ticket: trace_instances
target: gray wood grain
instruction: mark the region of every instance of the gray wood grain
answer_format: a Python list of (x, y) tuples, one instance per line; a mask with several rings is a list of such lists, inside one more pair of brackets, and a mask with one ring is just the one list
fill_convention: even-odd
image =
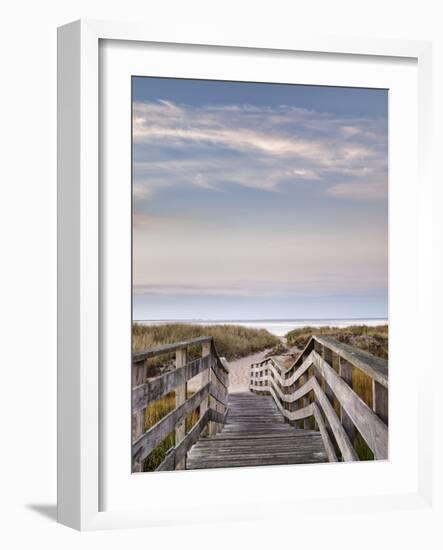
[(148, 456), (150, 452), (172, 432), (177, 424), (184, 419), (197, 408), (202, 400), (209, 395), (210, 385), (208, 384), (197, 392), (190, 398), (185, 401), (181, 406), (172, 411), (151, 428), (142, 434), (138, 439), (134, 441), (132, 448), (133, 462), (141, 461)]
[(164, 471), (173, 470), (176, 468), (176, 464), (182, 462), (186, 457), (189, 450), (198, 440), (202, 432), (209, 421), (210, 411), (206, 410), (199, 420), (188, 433), (184, 439), (177, 445), (169, 451), (162, 463), (158, 466), (157, 471)]
[(342, 343), (331, 337), (327, 336), (317, 336), (314, 338), (323, 345), (348, 361), (354, 366), (367, 374), (373, 379), (380, 383), (384, 387), (388, 388), (388, 364), (387, 360), (375, 356), (361, 349)]
[[(224, 358), (219, 358), (211, 338), (205, 337), (147, 350), (149, 357), (162, 353), (177, 351), (177, 368), (173, 371), (140, 384), (133, 389), (133, 401), (134, 435), (139, 434), (133, 444), (133, 463), (138, 469), (144, 458), (172, 431), (176, 429), (176, 446), (169, 451), (159, 470), (165, 470), (183, 467), (194, 469), (279, 464), (311, 463), (338, 460), (336, 449), (340, 451), (342, 460), (349, 461), (359, 460), (351, 441), (357, 430), (374, 453), (375, 459), (386, 458), (388, 450), (388, 381), (387, 362), (339, 342), (332, 338), (314, 336), (308, 343), (302, 353), (289, 370), (285, 371), (277, 358), (270, 357), (259, 363), (251, 365), (250, 380), (250, 393), (228, 394), (229, 368)], [(175, 390), (177, 398), (177, 407), (145, 433), (140, 433), (141, 418), (146, 405)], [(352, 368), (360, 369), (373, 379), (373, 410), (364, 403), (352, 388)], [(187, 381), (202, 373), (203, 387), (187, 400), (185, 389)], [(184, 431), (185, 418), (200, 405), (200, 419), (187, 435)], [(189, 345), (202, 344), (202, 357), (186, 364), (186, 351)], [(134, 355), (135, 373), (140, 374), (147, 355)], [(336, 413), (333, 403), (340, 404), (340, 415)], [(309, 369), (314, 366), (314, 376)]]
[[(343, 454), (344, 460), (359, 460), (351, 443), (357, 430), (365, 440), (377, 459), (386, 459), (388, 452), (388, 430), (387, 426), (388, 410), (387, 362), (338, 342), (331, 338), (313, 337), (310, 345), (306, 346), (302, 356), (282, 379), (271, 357), (251, 367), (251, 384), (249, 388), (253, 391), (268, 392), (276, 401), (283, 415), (291, 422), (305, 419), (312, 411), (307, 404), (307, 395), (313, 388), (319, 407), (325, 414), (337, 444)], [(358, 368), (373, 377), (374, 412), (372, 411), (352, 389), (352, 367)], [(311, 365), (315, 365), (318, 374), (324, 382), (327, 394), (323, 390), (314, 376), (304, 383), (305, 374)], [(339, 359), (339, 375), (324, 358), (332, 359), (334, 353)], [(336, 398), (340, 405), (340, 419), (336, 414), (332, 404)], [(321, 429), (325, 445), (331, 451), (326, 436), (326, 429)], [(327, 456), (333, 457), (330, 451)]]
[[(215, 378), (214, 382), (219, 382), (220, 386), (224, 387), (226, 393), (229, 382), (229, 371), (226, 361), (219, 358), (213, 344), (212, 338), (206, 338), (202, 339), (197, 339), (202, 345), (202, 357), (183, 365), (178, 365), (176, 369), (154, 378), (144, 381), (144, 377), (135, 377), (136, 384), (132, 391), (132, 409), (133, 413), (146, 408), (148, 404), (158, 399), (182, 386), (187, 382), (199, 374), (210, 368)], [(196, 340), (186, 342), (182, 342), (176, 349), (176, 353), (185, 352), (189, 343)], [(135, 362), (133, 368), (133, 372), (138, 373), (144, 371), (144, 363)], [(218, 395), (218, 401), (225, 401), (222, 395), (223, 389), (218, 392), (215, 388), (214, 395)], [(159, 348), (152, 348), (149, 352), (156, 353)]]
[(314, 403), (313, 406), (314, 416), (316, 420), (317, 424), (319, 428), (328, 458), (329, 462), (337, 462), (338, 460), (336, 453), (326, 428), (326, 426), (317, 403)]
[(357, 429), (365, 440), (377, 459), (386, 459), (388, 452), (388, 428), (383, 422), (363, 401), (329, 365), (317, 354), (314, 360), (316, 365), (320, 370), (326, 381), (332, 389), (337, 398)]
[(133, 412), (146, 407), (147, 404), (160, 398), (169, 393), (193, 378), (200, 373), (208, 369), (210, 365), (210, 356), (206, 356), (190, 362), (184, 366), (177, 368), (172, 371), (151, 379), (144, 383), (134, 388), (132, 394), (132, 408)]
[[(328, 458), (321, 434), (313, 430), (298, 430), (286, 423), (275, 402), (271, 396), (257, 396), (251, 393), (229, 394), (229, 407), (222, 431), (216, 435), (199, 439), (188, 454), (187, 463), (187, 469), (217, 468), (226, 468), (246, 466), (327, 462)], [(211, 411), (211, 415), (216, 415), (215, 411)]]
[(196, 345), (201, 344), (212, 341), (212, 337), (206, 337), (202, 336), (191, 340), (157, 346), (143, 351), (138, 352), (134, 352), (132, 357), (133, 363), (136, 363), (144, 361), (149, 358), (155, 357), (155, 356), (167, 353), (174, 352), (180, 349), (186, 348), (192, 345)]

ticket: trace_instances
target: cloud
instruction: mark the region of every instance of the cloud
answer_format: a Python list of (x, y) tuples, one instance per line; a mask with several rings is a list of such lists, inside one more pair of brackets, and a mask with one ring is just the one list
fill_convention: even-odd
[[(387, 185), (387, 133), (384, 121), (375, 119), (349, 118), (281, 105), (276, 107), (261, 107), (249, 105), (201, 106), (180, 105), (161, 99), (157, 101), (135, 102), (133, 108), (134, 168), (134, 193), (137, 198), (148, 200), (151, 193), (159, 188), (182, 185), (218, 190), (228, 183), (269, 191), (279, 190), (282, 185), (296, 185), (303, 182), (324, 183), (327, 195), (337, 198), (346, 197), (357, 199), (376, 198), (383, 196), (379, 190)], [(368, 190), (371, 185), (375, 185), (376, 191)]]
[(379, 182), (363, 183), (358, 184), (352, 183), (342, 183), (334, 185), (327, 189), (327, 194), (334, 197), (349, 199), (367, 199), (374, 200), (387, 198), (387, 186), (383, 183)]
[(195, 224), (197, 222), (191, 218), (183, 216), (162, 215), (149, 213), (134, 212), (133, 219), (133, 224), (135, 229), (140, 228), (147, 227), (150, 229), (158, 228), (163, 230), (171, 227), (172, 226)]
[(170, 284), (160, 285), (153, 284), (151, 285), (134, 285), (133, 290), (134, 294), (140, 296), (140, 295), (187, 296), (256, 296), (286, 294), (282, 289), (272, 289), (264, 287), (254, 289), (243, 286), (225, 286), (195, 285), (178, 285)]

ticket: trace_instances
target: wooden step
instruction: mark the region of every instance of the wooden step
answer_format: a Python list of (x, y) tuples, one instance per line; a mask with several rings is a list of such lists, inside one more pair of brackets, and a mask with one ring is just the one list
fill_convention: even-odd
[(192, 448), (187, 457), (187, 469), (220, 468), (309, 463), (326, 462), (327, 458), (322, 439), (319, 431), (296, 429), (285, 422), (272, 397), (268, 396), (260, 396), (249, 393), (229, 394), (229, 410), (224, 427), (220, 433), (200, 439)]

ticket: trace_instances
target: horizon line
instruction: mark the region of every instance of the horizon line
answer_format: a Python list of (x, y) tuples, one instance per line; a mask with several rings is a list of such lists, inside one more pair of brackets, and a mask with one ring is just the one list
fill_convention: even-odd
[(193, 318), (179, 319), (175, 318), (157, 319), (132, 319), (133, 322), (142, 321), (157, 322), (167, 322), (171, 321), (178, 322), (180, 321), (185, 322), (199, 321), (197, 322), (219, 322), (230, 321), (245, 322), (258, 321), (262, 322), (279, 321), (352, 321), (375, 320), (384, 320), (388, 321), (388, 316), (366, 316), (364, 317), (331, 317), (299, 318), (242, 318), (238, 319), (226, 318), (217, 319), (207, 318)]

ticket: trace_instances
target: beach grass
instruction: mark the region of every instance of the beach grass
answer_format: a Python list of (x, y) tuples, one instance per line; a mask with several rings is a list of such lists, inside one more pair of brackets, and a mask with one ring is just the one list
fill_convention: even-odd
[[(250, 355), (256, 352), (271, 348), (279, 344), (280, 339), (264, 329), (255, 329), (231, 324), (209, 325), (202, 325), (183, 323), (173, 323), (153, 325), (144, 325), (140, 323), (133, 323), (133, 331), (132, 346), (134, 352), (141, 351), (160, 345), (190, 340), (202, 336), (210, 336), (214, 338), (214, 342), (218, 355), (229, 361)], [(148, 376), (155, 376), (159, 374), (159, 369), (168, 365), (172, 366), (175, 356), (174, 354), (165, 354), (150, 359), (148, 363)], [(201, 355), (201, 346), (189, 346), (188, 351), (188, 359), (193, 360)]]
[(388, 359), (388, 325), (366, 326), (368, 325), (354, 325), (346, 327), (336, 327), (332, 326), (318, 327), (312, 327), (308, 326), (292, 330), (286, 334), (287, 347), (295, 347), (302, 349), (305, 347), (312, 335), (318, 335), (331, 336), (341, 342), (354, 346), (384, 359)]

